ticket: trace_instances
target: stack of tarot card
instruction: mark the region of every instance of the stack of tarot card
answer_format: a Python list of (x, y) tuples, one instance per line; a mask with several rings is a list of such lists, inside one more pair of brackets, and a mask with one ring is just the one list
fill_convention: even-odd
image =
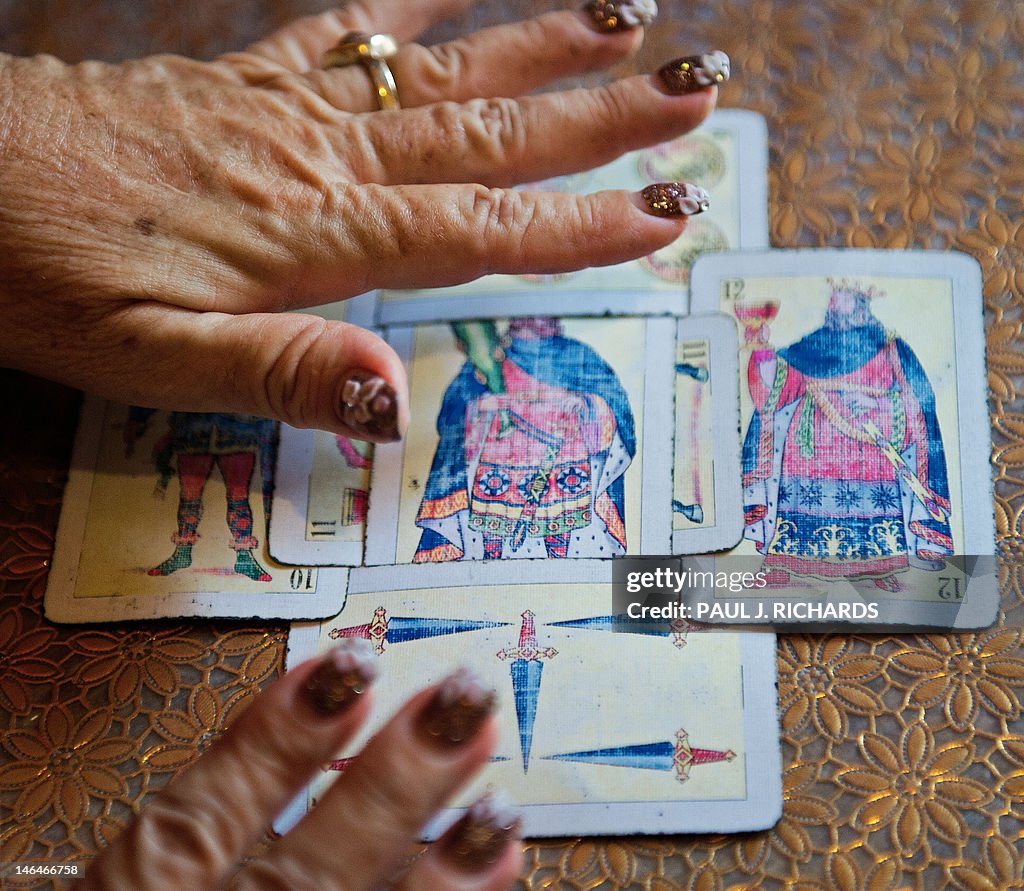
[[(445, 290), (369, 294), (323, 311), (381, 331), (408, 365), (412, 423), (402, 442), (372, 449), (357, 441), (238, 415), (162, 413), (89, 400), (84, 407), (46, 600), (47, 615), (58, 621), (108, 621), (178, 616), (293, 618), (288, 662), (303, 660), (345, 635), (369, 638), (383, 661), (375, 721), (281, 817), (284, 826), (305, 811), (380, 722), (409, 694), (466, 663), (502, 696), (502, 738), (494, 759), (462, 801), (493, 785), (523, 809), (526, 835), (748, 831), (774, 824), (782, 805), (772, 625), (810, 616), (790, 604), (828, 601), (832, 587), (852, 592), (871, 607), (857, 619), (975, 628), (994, 619), (996, 591), (990, 580), (966, 609), (972, 571), (952, 556), (992, 554), (993, 531), (979, 269), (966, 256), (920, 252), (767, 250), (767, 137), (763, 119), (747, 111), (717, 111), (691, 135), (537, 187), (581, 192), (685, 180), (708, 188), (713, 204), (673, 245), (635, 262), (559, 276), (495, 276)], [(748, 587), (710, 594), (743, 608), (709, 615), (746, 623), (746, 630), (694, 621), (692, 615), (630, 625), (616, 610), (612, 594), (612, 558), (692, 554), (750, 572)]]

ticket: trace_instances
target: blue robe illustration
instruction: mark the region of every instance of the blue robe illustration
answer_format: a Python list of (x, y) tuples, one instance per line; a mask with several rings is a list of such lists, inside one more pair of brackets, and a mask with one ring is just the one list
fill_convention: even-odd
[(416, 522), (422, 531), (414, 562), (525, 558), (614, 557), (626, 552), (624, 474), (637, 450), (633, 417), (626, 392), (611, 367), (588, 345), (564, 336), (556, 319), (516, 319), (502, 342), (492, 322), (454, 324), (455, 333), (467, 354), (467, 362), (446, 391), (438, 417), (439, 441)]
[(755, 349), (749, 363), (748, 382), (755, 407), (742, 447), (746, 535), (765, 556), (764, 568), (778, 573), (819, 578), (873, 578), (880, 587), (900, 590), (893, 576), (911, 566), (938, 570), (953, 546), (949, 522), (950, 504), (944, 449), (936, 411), (935, 397), (924, 370), (908, 343), (886, 330), (870, 310), (868, 293), (854, 289), (834, 291), (824, 325), (787, 349)]

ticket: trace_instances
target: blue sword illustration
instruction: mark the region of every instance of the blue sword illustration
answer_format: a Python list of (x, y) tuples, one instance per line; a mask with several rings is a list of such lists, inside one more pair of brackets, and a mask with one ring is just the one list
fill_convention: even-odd
[(675, 739), (670, 741), (580, 751), (548, 756), (543, 760), (554, 760), (580, 762), (603, 765), (675, 772), (678, 781), (683, 782), (688, 779), (692, 767), (711, 763), (730, 762), (735, 759), (736, 753), (731, 750), (719, 750), (691, 747), (687, 730), (681, 729), (676, 732)]
[(625, 614), (613, 614), (549, 623), (545, 624), (555, 627), (581, 628), (587, 630), (604, 631), (670, 637), (677, 648), (681, 648), (686, 645), (686, 637), (688, 633), (710, 630), (710, 626), (678, 617), (670, 621), (649, 619), (634, 619)]
[(501, 661), (511, 660), (510, 667), (521, 747), (524, 774), (528, 771), (528, 767), (544, 659), (554, 658), (558, 651), (550, 647), (538, 647), (533, 611), (527, 610), (523, 612), (518, 646), (505, 648), (496, 654)]

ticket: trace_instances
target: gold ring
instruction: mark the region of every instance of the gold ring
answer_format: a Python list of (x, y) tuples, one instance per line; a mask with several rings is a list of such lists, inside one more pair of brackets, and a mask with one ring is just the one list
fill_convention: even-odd
[(322, 61), (322, 68), (343, 67), (358, 63), (364, 66), (374, 84), (381, 110), (396, 110), (400, 108), (394, 76), (386, 60), (398, 52), (398, 43), (391, 35), (383, 34), (370, 35), (360, 32), (350, 32), (342, 37), (336, 46), (326, 52)]

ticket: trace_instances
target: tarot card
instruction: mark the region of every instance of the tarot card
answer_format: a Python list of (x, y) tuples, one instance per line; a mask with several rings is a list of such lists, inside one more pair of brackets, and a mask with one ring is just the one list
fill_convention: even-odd
[[(742, 461), (745, 520), (744, 541), (732, 553), (756, 558), (765, 576), (764, 596), (852, 593), (873, 606), (863, 620), (951, 627), (979, 627), (994, 621), (999, 596), (994, 574), (994, 530), (980, 269), (974, 260), (962, 254), (907, 251), (796, 251), (723, 255), (701, 259), (694, 271), (694, 307), (730, 313), (741, 325), (740, 349)], [(788, 619), (784, 604), (775, 618)]]
[(736, 325), (730, 317), (719, 314), (687, 317), (678, 321), (675, 370), (675, 425), (672, 511), (673, 515), (672, 552), (684, 554), (722, 550), (739, 543), (743, 528), (742, 496), (739, 469), (739, 452), (736, 434), (739, 407), (736, 362)]
[(609, 585), (598, 583), (456, 587), (442, 590), (390, 591), (391, 571), (378, 568), (352, 571), (366, 584), (378, 583), (383, 592), (351, 594), (345, 612), (325, 622), (292, 625), (287, 663), (291, 666), (326, 649), (340, 636), (363, 636), (375, 643), (382, 671), (375, 687), (376, 713), (359, 737), (333, 760), (275, 824), (284, 832), (319, 798), (375, 731), (414, 692), (442, 678), (462, 664), (471, 667), (499, 696), (500, 744), (485, 770), (425, 832), (433, 838), (487, 787), (501, 790), (523, 811), (525, 836), (748, 831), (772, 826), (781, 813), (781, 769), (776, 707), (774, 634), (728, 632), (698, 633), (676, 623), (635, 633), (611, 631)]
[(389, 329), (389, 340), (408, 364), (411, 402), (417, 409), (403, 442), (376, 447), (365, 557), (366, 565), (415, 564), (394, 569), (394, 585), (415, 588), (423, 564), (445, 564), (452, 584), (486, 562), (488, 583), (529, 581), (544, 562), (559, 561), (564, 582), (572, 579), (574, 559), (606, 559), (625, 554), (666, 553), (670, 544), (673, 352), (675, 320), (625, 317), (595, 319), (527, 317)]
[(705, 252), (768, 247), (767, 178), (767, 133), (764, 118), (750, 111), (731, 109), (714, 111), (700, 129), (671, 142), (626, 155), (605, 166), (588, 172), (525, 185), (523, 189), (582, 193), (608, 189), (639, 190), (652, 182), (689, 181), (707, 188), (711, 197), (711, 210), (689, 220), (686, 230), (674, 243), (649, 256), (623, 264), (556, 275), (491, 275), (464, 285), (440, 289), (409, 291), (380, 291), (377, 309), (380, 325), (486, 317), (493, 314), (494, 297), (504, 297), (505, 312), (512, 308), (517, 315), (551, 313), (552, 295), (557, 295), (558, 311), (567, 315), (640, 314), (682, 314), (687, 311), (690, 268), (695, 258)]
[(59, 622), (111, 621), (190, 616), (219, 617), (310, 618), (337, 613), (345, 601), (347, 570), (282, 566), (269, 559), (262, 534), (270, 508), (275, 422), (247, 415), (170, 413), (127, 407), (90, 398), (83, 406), (45, 599), (46, 617)]
[(284, 564), (355, 566), (362, 562), (363, 547), (373, 445), (324, 431), (302, 430), (281, 425), (275, 474), (274, 507), (269, 536), (270, 554)]

